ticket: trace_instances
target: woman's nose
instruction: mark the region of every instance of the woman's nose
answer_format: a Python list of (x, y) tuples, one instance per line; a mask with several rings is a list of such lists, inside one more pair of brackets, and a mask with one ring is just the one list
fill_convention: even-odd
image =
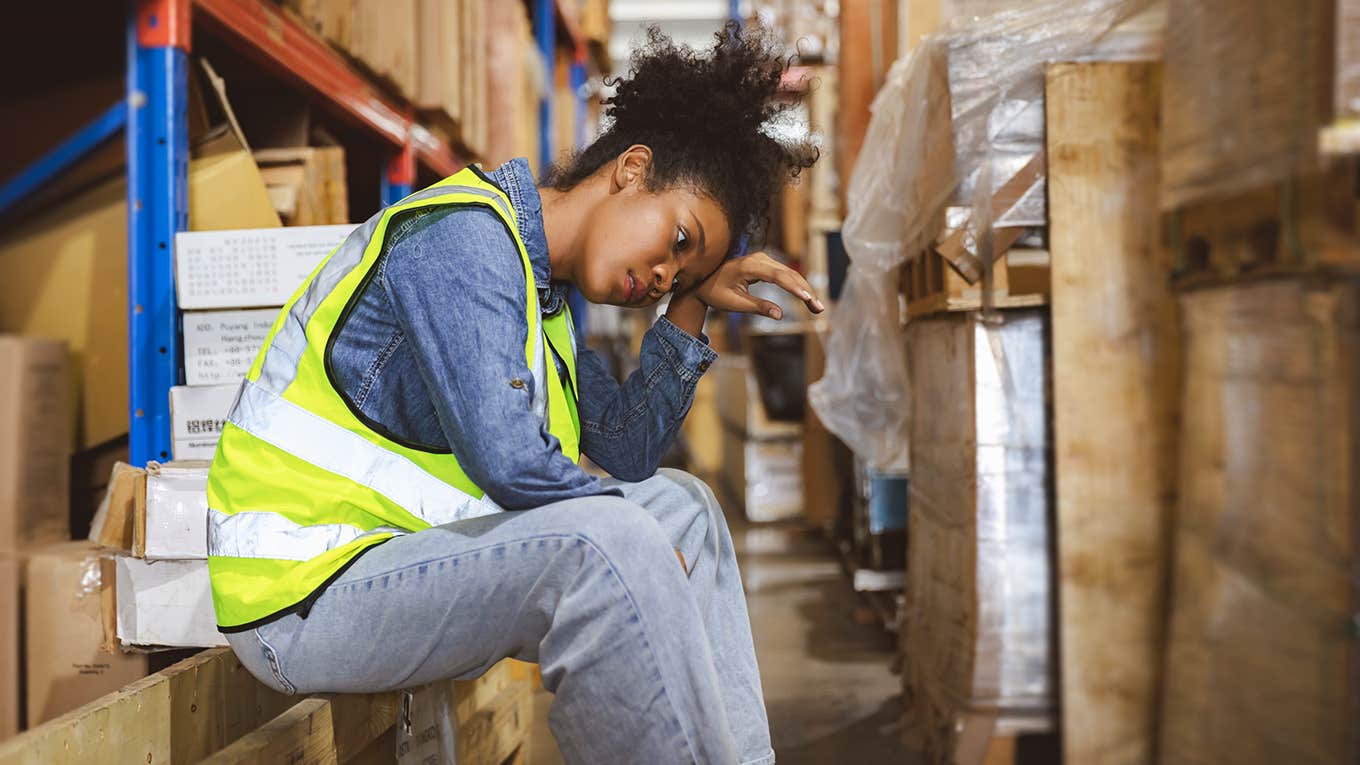
[(676, 268), (672, 262), (664, 262), (652, 268), (653, 282), (654, 286), (662, 293), (669, 292), (672, 288), (674, 283)]

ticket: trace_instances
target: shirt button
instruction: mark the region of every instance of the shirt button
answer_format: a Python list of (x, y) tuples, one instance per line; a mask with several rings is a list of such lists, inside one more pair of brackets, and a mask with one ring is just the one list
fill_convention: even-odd
[(697, 370), (701, 373), (705, 372), (711, 367), (711, 362), (705, 360), (700, 362), (697, 366)]
[(511, 387), (518, 389), (524, 389), (526, 385), (525, 381), (521, 378), (513, 378), (510, 382)]

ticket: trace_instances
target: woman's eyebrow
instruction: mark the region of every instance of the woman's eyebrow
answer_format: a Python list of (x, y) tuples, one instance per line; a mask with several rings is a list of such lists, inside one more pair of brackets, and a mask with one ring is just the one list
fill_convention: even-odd
[(694, 222), (698, 232), (698, 253), (702, 254), (706, 252), (706, 242), (705, 231), (702, 223), (695, 214), (691, 212), (690, 215)]

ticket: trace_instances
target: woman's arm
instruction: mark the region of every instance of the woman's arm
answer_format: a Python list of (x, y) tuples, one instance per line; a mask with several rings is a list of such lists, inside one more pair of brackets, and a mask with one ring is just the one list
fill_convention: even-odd
[(681, 329), (668, 318), (661, 318), (644, 334), (638, 368), (621, 385), (613, 378), (602, 359), (578, 337), (577, 348), (583, 452), (613, 476), (626, 481), (641, 481), (651, 476), (670, 447), (691, 405), (697, 382), (717, 357), (701, 333), (702, 317), (693, 328), (694, 334)]
[(561, 453), (560, 446), (533, 411), (534, 379), (526, 362), (525, 287), (521, 257), (502, 222), (489, 209), (462, 209), (400, 239), (388, 253), (382, 277), (406, 342), (413, 343), (421, 376), (432, 398), (440, 424), (463, 471), (495, 502), (507, 510), (524, 510), (575, 497), (612, 493)]

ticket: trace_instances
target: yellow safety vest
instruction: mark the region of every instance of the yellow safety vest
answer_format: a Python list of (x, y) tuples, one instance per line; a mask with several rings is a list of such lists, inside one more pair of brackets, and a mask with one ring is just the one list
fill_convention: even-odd
[[(568, 310), (543, 319), (532, 269), (508, 196), (473, 168), (468, 168), (391, 206), (358, 228), (323, 261), (283, 308), (240, 388), (221, 435), (208, 477), (209, 533), (208, 561), (218, 625), (225, 631), (239, 631), (286, 612), (301, 611), (361, 552), (392, 537), (502, 510), (467, 477), (452, 453), (423, 450), (391, 440), (348, 403), (328, 374), (328, 353), (339, 326), (377, 268), (391, 222), (406, 211), (473, 204), (494, 211), (513, 238), (521, 256), (525, 280), (526, 361), (534, 376), (534, 407), (570, 459), (580, 459), (574, 342)], [(548, 348), (561, 358), (570, 380), (564, 386)]]

